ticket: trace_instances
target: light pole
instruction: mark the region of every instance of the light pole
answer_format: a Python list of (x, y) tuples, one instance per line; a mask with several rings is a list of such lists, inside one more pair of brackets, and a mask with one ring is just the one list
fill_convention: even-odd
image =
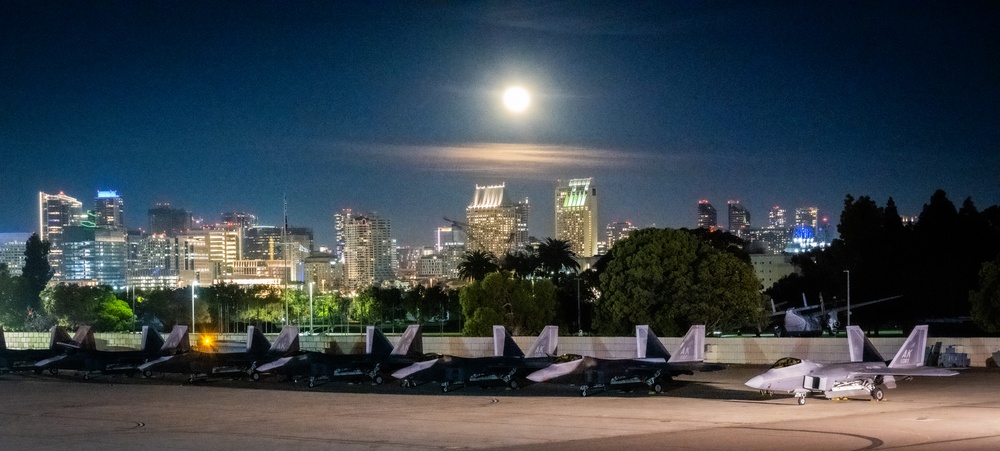
[(851, 300), (850, 279), (850, 270), (843, 270), (847, 275), (847, 326), (851, 326), (851, 306), (850, 308), (851, 303), (850, 298)]
[(309, 287), (310, 309), (310, 332), (314, 334), (314, 322), (313, 317), (314, 319), (313, 310), (313, 289), (315, 282), (309, 282)]
[(192, 289), (191, 294), (191, 333), (195, 333), (195, 297), (196, 299), (195, 289), (198, 281), (192, 281), (191, 288)]
[(580, 296), (580, 281), (579, 274), (577, 274), (576, 280), (578, 312), (578, 326), (579, 328), (578, 335), (582, 337), (583, 336), (582, 325), (582, 318)]

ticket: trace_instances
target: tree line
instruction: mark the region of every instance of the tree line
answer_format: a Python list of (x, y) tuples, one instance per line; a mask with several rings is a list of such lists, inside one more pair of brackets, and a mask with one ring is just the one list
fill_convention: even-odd
[(898, 300), (856, 309), (851, 316), (852, 322), (875, 332), (884, 327), (909, 327), (919, 322), (937, 319), (957, 319), (970, 317), (987, 332), (1000, 332), (1000, 301), (995, 284), (989, 285), (990, 273), (996, 278), (996, 263), (1000, 257), (1000, 206), (991, 206), (979, 212), (971, 198), (966, 198), (958, 208), (942, 190), (937, 190), (923, 207), (916, 221), (903, 221), (891, 196), (882, 207), (868, 196), (846, 196), (838, 227), (839, 237), (827, 248), (796, 257), (793, 261), (800, 271), (779, 281), (766, 293), (776, 300), (797, 305), (803, 293), (815, 304), (821, 295), (828, 301), (835, 298), (843, 302), (847, 297), (847, 277), (850, 277), (850, 294), (853, 302), (900, 296)]

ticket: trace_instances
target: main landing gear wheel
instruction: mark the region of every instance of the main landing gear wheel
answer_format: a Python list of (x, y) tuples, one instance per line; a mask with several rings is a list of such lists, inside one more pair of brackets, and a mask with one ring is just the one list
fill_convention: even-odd
[(657, 382), (658, 383), (654, 383), (652, 387), (651, 386), (653, 392), (658, 394), (662, 392), (663, 388), (661, 384)]
[(872, 400), (876, 402), (880, 402), (884, 400), (885, 396), (884, 391), (879, 387), (875, 387), (871, 392)]
[(384, 381), (384, 380), (383, 376), (379, 375), (377, 375), (373, 378), (373, 382), (377, 385), (381, 385)]
[(806, 399), (804, 395), (800, 396), (796, 396), (798, 405), (803, 405), (806, 403)]
[(49, 374), (54, 376), (58, 374), (59, 372), (60, 371), (56, 368), (51, 368), (47, 371), (49, 371)]
[(511, 379), (507, 384), (510, 389), (515, 390), (519, 388), (519, 384), (516, 379)]
[(261, 377), (261, 373), (257, 372), (258, 371), (253, 371), (250, 376), (251, 380), (255, 381), (259, 381)]
[(143, 372), (143, 376), (146, 378), (151, 378), (153, 374), (154, 373), (150, 370), (144, 370)]

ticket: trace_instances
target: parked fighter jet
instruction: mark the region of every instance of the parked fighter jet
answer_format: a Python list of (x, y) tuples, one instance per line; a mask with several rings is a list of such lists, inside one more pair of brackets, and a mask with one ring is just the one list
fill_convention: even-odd
[(284, 326), (272, 346), (257, 327), (248, 326), (246, 350), (239, 352), (215, 352), (193, 351), (187, 353), (165, 356), (138, 366), (143, 374), (148, 376), (154, 373), (177, 373), (189, 375), (189, 383), (211, 377), (226, 376), (238, 378), (242, 375), (253, 375), (256, 366), (299, 352), (298, 328), (294, 326)]
[[(40, 371), (48, 370), (52, 374), (57, 374), (59, 370), (71, 370), (84, 373), (84, 378), (88, 379), (97, 374), (125, 374), (130, 375), (138, 372), (138, 366), (149, 360), (154, 359), (165, 353), (170, 353), (175, 351), (165, 346), (166, 343), (158, 333), (146, 326), (142, 327), (141, 348), (137, 350), (113, 351), (96, 350), (96, 343), (90, 326), (80, 326), (72, 343), (58, 343), (66, 351), (62, 354), (39, 361), (35, 363), (35, 368)], [(171, 337), (171, 343), (180, 344), (179, 337)], [(186, 329), (182, 329), (175, 332), (182, 337)]]
[(806, 396), (815, 393), (822, 393), (829, 399), (865, 396), (881, 402), (884, 398), (883, 387), (895, 389), (895, 376), (954, 376), (957, 372), (924, 366), (925, 349), (927, 337), (927, 325), (916, 326), (892, 360), (888, 365), (859, 327), (850, 325), (847, 329), (851, 362), (823, 364), (792, 357), (781, 358), (766, 372), (750, 379), (745, 384), (766, 394), (777, 392), (793, 393), (799, 405), (805, 404)]
[(658, 339), (646, 325), (636, 325), (637, 359), (606, 359), (587, 357), (563, 363), (557, 363), (528, 375), (527, 379), (537, 382), (547, 381), (579, 385), (581, 396), (613, 388), (621, 389), (644, 385), (657, 394), (663, 390), (663, 382), (668, 382), (675, 376), (683, 374), (690, 375), (695, 371), (717, 371), (725, 368), (721, 365), (703, 363), (704, 353), (705, 325), (693, 325), (683, 338), (676, 355), (672, 356)]
[(34, 364), (39, 361), (63, 354), (65, 350), (59, 343), (72, 343), (72, 339), (62, 326), (54, 326), (51, 328), (50, 345), (48, 349), (7, 349), (2, 326), (0, 326), (0, 373), (19, 371), (30, 371), (41, 372), (41, 369), (36, 368)]
[(528, 374), (551, 365), (555, 360), (555, 354), (558, 342), (558, 326), (546, 326), (536, 340), (526, 356), (503, 326), (494, 325), (494, 356), (469, 358), (445, 355), (432, 360), (415, 363), (392, 374), (396, 378), (402, 380), (402, 386), (411, 386), (430, 381), (437, 381), (441, 383), (442, 391), (445, 392), (468, 385), (491, 385), (502, 384), (514, 389), (526, 384)]
[[(819, 305), (809, 306), (803, 293), (803, 307), (789, 308), (784, 311), (778, 311), (772, 302), (772, 312), (770, 316), (774, 318), (781, 317), (782, 321), (774, 326), (774, 335), (780, 337), (819, 337), (825, 331), (833, 335), (840, 329), (839, 312), (846, 312), (850, 315), (849, 307), (845, 306), (827, 309), (821, 295)], [(850, 310), (899, 298), (902, 296), (894, 296), (885, 298), (857, 303), (850, 306)]]
[(303, 376), (309, 376), (309, 388), (325, 383), (332, 379), (367, 380), (380, 385), (387, 376), (396, 370), (423, 358), (421, 326), (417, 325), (409, 325), (394, 348), (389, 341), (379, 330), (369, 325), (366, 331), (366, 354), (331, 354), (319, 352), (306, 352), (300, 355), (285, 357), (257, 367), (254, 374), (258, 379), (260, 374), (282, 374), (291, 379)]

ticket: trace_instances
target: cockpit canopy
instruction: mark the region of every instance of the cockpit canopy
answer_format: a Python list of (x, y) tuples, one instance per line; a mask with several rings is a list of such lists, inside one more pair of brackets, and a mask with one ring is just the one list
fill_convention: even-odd
[(803, 361), (800, 359), (792, 357), (786, 357), (778, 360), (772, 365), (771, 369), (782, 368), (799, 364)]

